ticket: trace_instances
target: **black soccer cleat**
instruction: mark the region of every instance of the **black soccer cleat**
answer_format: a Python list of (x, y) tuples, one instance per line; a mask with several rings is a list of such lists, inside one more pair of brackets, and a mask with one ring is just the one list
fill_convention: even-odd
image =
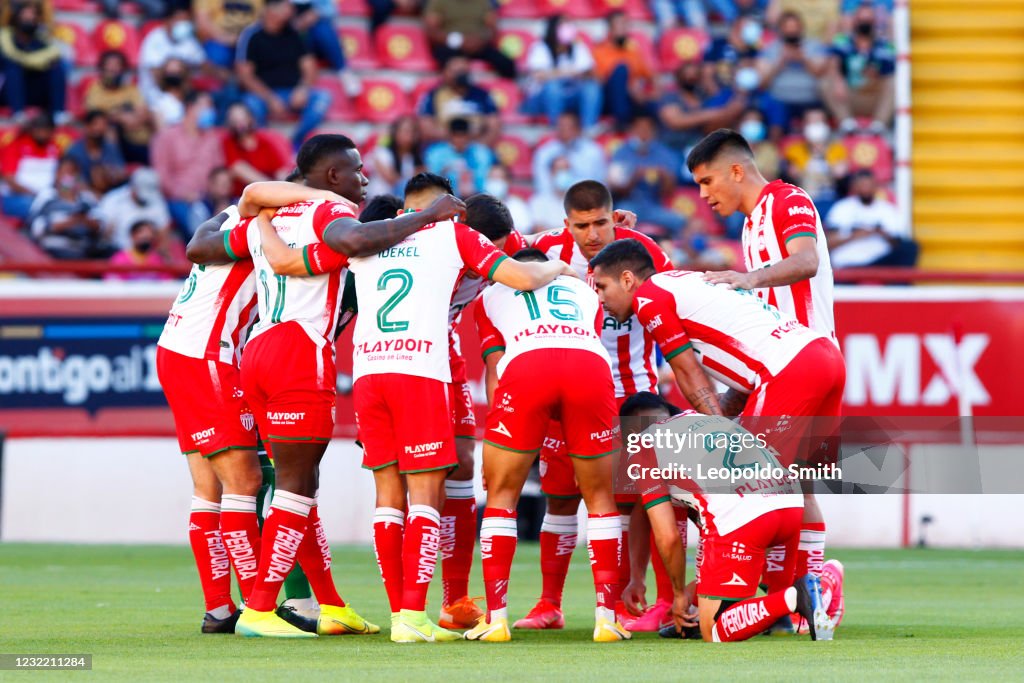
[(797, 611), (807, 623), (812, 640), (832, 640), (834, 632), (834, 627), (824, 608), (821, 594), (819, 577), (808, 574), (798, 579), (794, 586), (797, 591)]
[(209, 612), (205, 614), (202, 622), (201, 631), (204, 634), (233, 634), (235, 631), (235, 627), (241, 613), (241, 609), (237, 609), (230, 615), (222, 620), (215, 617)]
[(681, 632), (677, 631), (674, 624), (668, 624), (658, 629), (659, 637), (670, 639), (682, 639), (701, 640), (702, 636), (699, 625), (691, 627), (684, 628)]
[(318, 621), (314, 619), (310, 619), (299, 614), (293, 607), (283, 605), (277, 608), (276, 613), (280, 618), (299, 629), (303, 631), (316, 634), (318, 629)]

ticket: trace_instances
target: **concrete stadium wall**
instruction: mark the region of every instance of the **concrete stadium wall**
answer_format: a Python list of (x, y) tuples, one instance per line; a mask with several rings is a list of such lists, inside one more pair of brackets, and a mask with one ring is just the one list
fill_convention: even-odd
[[(185, 543), (191, 488), (187, 469), (172, 438), (106, 438), (102, 439), (9, 439), (4, 452), (0, 540), (12, 541), (98, 543)], [(820, 496), (829, 528), (829, 546), (898, 547), (904, 537), (904, 519), (909, 520), (908, 538), (915, 543), (922, 533), (920, 518), (930, 516), (932, 521), (923, 532), (929, 545), (951, 547), (1024, 547), (1024, 495), (911, 495), (907, 515), (903, 495)], [(336, 440), (330, 445), (321, 473), (321, 513), (332, 543), (369, 543), (374, 499), (372, 476), (359, 466), (361, 452), (352, 441)], [(1009, 454), (992, 446), (990, 456), (1001, 458)]]

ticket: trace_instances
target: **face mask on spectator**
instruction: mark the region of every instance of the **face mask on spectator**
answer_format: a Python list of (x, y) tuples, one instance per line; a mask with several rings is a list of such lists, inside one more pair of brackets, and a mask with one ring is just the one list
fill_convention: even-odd
[(742, 136), (749, 142), (759, 142), (765, 139), (765, 125), (761, 120), (751, 119), (742, 122), (739, 131)]
[(573, 177), (571, 172), (567, 169), (563, 169), (555, 172), (553, 179), (553, 183), (556, 190), (560, 192), (566, 192), (573, 184)]
[(577, 31), (575, 27), (570, 24), (563, 23), (558, 26), (556, 34), (559, 43), (566, 45), (571, 44), (577, 38)]
[(752, 67), (743, 67), (738, 69), (735, 75), (735, 83), (737, 88), (743, 91), (751, 91), (756, 89), (759, 85), (760, 77), (757, 70)]
[(216, 112), (211, 108), (205, 108), (197, 115), (196, 124), (199, 129), (204, 130), (211, 128), (216, 124)]
[(180, 87), (183, 85), (185, 78), (183, 74), (165, 74), (162, 79), (163, 87), (172, 89)]
[(117, 73), (103, 76), (102, 78), (102, 82), (105, 87), (112, 89), (120, 88), (124, 82), (125, 78), (125, 73)]
[(463, 89), (467, 89), (471, 86), (471, 82), (469, 73), (459, 73), (454, 79), (454, 83), (456, 87)]
[(873, 35), (874, 29), (873, 22), (867, 21), (862, 21), (855, 24), (854, 29), (857, 34), (867, 37)]
[(191, 23), (186, 21), (179, 21), (172, 26), (170, 34), (173, 41), (176, 42), (182, 42), (188, 40), (192, 35), (193, 31)]
[(809, 123), (804, 126), (803, 132), (806, 139), (813, 144), (822, 144), (828, 140), (830, 133), (830, 129), (827, 123), (818, 121)]
[(142, 254), (146, 254), (152, 249), (153, 245), (153, 240), (142, 240), (134, 243), (134, 249), (138, 252)]
[(503, 200), (508, 196), (509, 184), (506, 179), (498, 177), (490, 177), (486, 179), (484, 186), (484, 190), (486, 193)]
[(788, 34), (781, 37), (786, 44), (793, 46), (798, 46), (802, 40), (802, 36), (799, 34)]
[(240, 125), (235, 125), (231, 127), (231, 134), (236, 138), (241, 138), (252, 133), (255, 129), (254, 123), (247, 122)]
[(872, 204), (875, 198), (873, 194), (866, 195), (862, 194), (858, 197), (864, 205), (868, 206)]
[(28, 35), (33, 35), (37, 32), (39, 25), (37, 21), (33, 19), (21, 20), (17, 21), (17, 27), (19, 32)]
[(614, 36), (613, 41), (617, 47), (622, 48), (624, 47), (628, 39), (628, 36)]
[(74, 190), (77, 186), (77, 178), (73, 175), (64, 174), (58, 178), (57, 185), (60, 190), (67, 191)]
[(741, 39), (744, 44), (748, 46), (755, 46), (759, 44), (761, 40), (763, 31), (761, 25), (755, 21), (746, 21), (741, 28)]

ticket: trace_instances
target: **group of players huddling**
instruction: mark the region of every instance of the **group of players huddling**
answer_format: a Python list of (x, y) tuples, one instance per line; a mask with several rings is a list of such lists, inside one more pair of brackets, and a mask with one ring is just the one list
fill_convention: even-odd
[[(367, 182), (358, 149), (342, 135), (315, 135), (298, 151), (294, 181), (248, 185), (238, 205), (204, 223), (187, 248), (194, 267), (173, 307), (158, 345), (158, 370), (195, 485), (189, 535), (207, 605), (202, 632), (278, 637), (379, 633), (336, 591), (326, 533), (317, 511), (319, 466), (335, 424), (335, 338), (354, 317), (353, 396), (364, 467), (372, 472), (377, 492), (372, 538), (391, 613), (392, 642), (509, 641), (513, 629), (562, 629), (561, 595), (577, 538), (577, 508), (585, 501), (587, 546), (596, 591), (595, 642), (627, 640), (635, 630), (729, 642), (767, 631), (809, 632), (814, 639), (829, 639), (843, 614), (842, 564), (824, 560), (825, 524), (812, 494), (720, 494), (689, 487), (650, 487), (628, 495), (613, 492), (613, 470), (620, 451), (619, 415), (671, 420), (679, 411), (658, 396), (657, 345), (696, 416), (838, 416), (845, 374), (833, 328), (831, 271), (818, 212), (802, 189), (762, 177), (742, 136), (722, 129), (702, 140), (687, 160), (703, 196), (721, 216), (740, 210), (749, 217), (742, 236), (747, 272), (678, 272), (653, 240), (632, 229), (637, 216), (614, 210), (609, 190), (596, 181), (581, 181), (566, 191), (564, 228), (524, 238), (499, 200), (483, 193), (459, 201), (444, 178), (422, 173), (408, 182), (404, 199), (375, 197), (356, 218)], [(541, 532), (542, 595), (532, 610), (510, 627), (506, 599), (517, 538), (516, 504), (537, 457), (548, 506)], [(477, 429), (457, 327), (467, 307), (477, 320), (489, 403), (481, 463), (488, 496), (479, 536), (487, 610), (478, 608), (467, 592), (478, 524), (473, 479)], [(685, 582), (687, 518), (700, 528), (696, 582)], [(440, 558), (444, 597), (437, 624), (425, 612), (427, 591)], [(269, 477), (276, 487), (265, 520), (257, 515), (259, 489)], [(657, 601), (647, 606), (644, 583), (649, 559), (657, 576)], [(244, 604), (238, 608), (230, 595), (233, 566)], [(274, 463), (261, 468), (260, 442)], [(719, 397), (712, 379), (729, 388)]]

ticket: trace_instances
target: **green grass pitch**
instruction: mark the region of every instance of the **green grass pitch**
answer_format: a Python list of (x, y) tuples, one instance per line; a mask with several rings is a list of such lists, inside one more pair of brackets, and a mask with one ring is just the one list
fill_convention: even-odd
[[(567, 628), (561, 632), (515, 633), (512, 644), (471, 643), (392, 645), (386, 636), (320, 638), (313, 641), (279, 641), (200, 635), (201, 597), (189, 551), (186, 547), (45, 545), (0, 543), (0, 653), (21, 654), (92, 653), (92, 672), (0, 672), (0, 680), (245, 681), (442, 681), (446, 683), (534, 679), (602, 681), (704, 680), (1021, 680), (1024, 676), (1024, 553), (1004, 551), (834, 551), (846, 566), (847, 616), (832, 643), (813, 643), (806, 637), (766, 638), (730, 645), (660, 640), (656, 634), (637, 634), (632, 642), (597, 645), (591, 642), (593, 597), (585, 550), (577, 549), (565, 596)], [(389, 620), (385, 598), (370, 548), (334, 547), (334, 574), (343, 594), (367, 617), (385, 626)], [(522, 543), (517, 555), (510, 594), (510, 613), (517, 618), (530, 607), (540, 588), (537, 545)], [(436, 578), (428, 609), (435, 618), (440, 597)], [(478, 561), (472, 586), (480, 587)]]

